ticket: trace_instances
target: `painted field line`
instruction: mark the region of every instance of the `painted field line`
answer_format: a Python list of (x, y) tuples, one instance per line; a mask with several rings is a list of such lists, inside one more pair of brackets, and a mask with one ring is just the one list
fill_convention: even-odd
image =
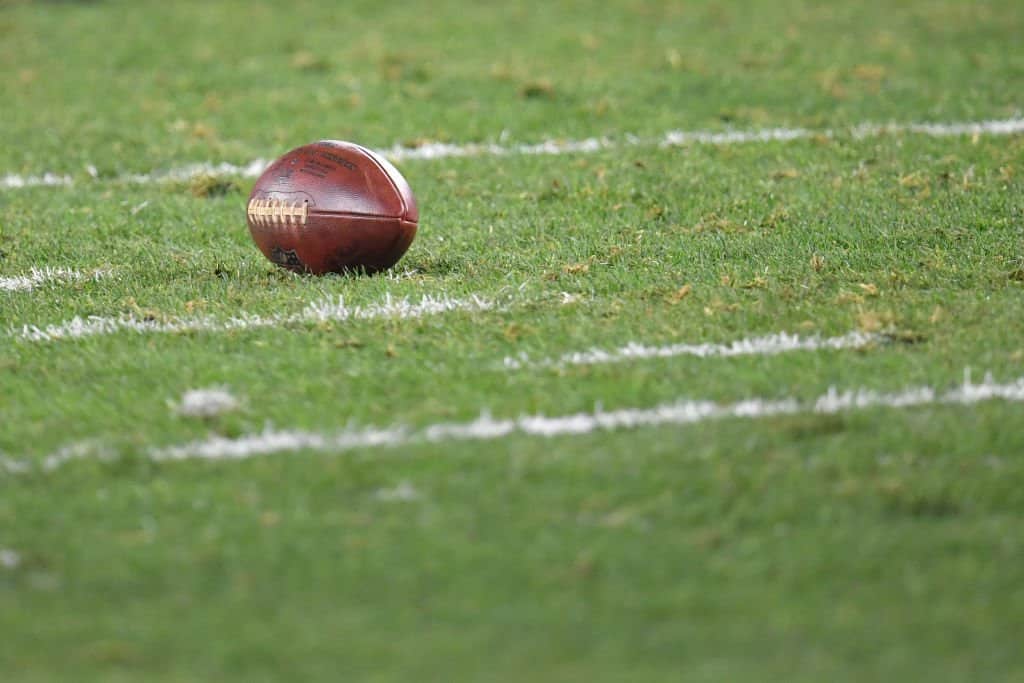
[[(684, 399), (647, 408), (597, 409), (593, 411), (556, 416), (530, 415), (507, 419), (497, 419), (486, 413), (473, 421), (437, 423), (417, 429), (406, 425), (386, 427), (350, 427), (336, 432), (266, 429), (260, 432), (232, 438), (217, 436), (176, 445), (152, 448), (143, 454), (152, 461), (235, 460), (301, 451), (339, 453), (356, 449), (392, 448), (420, 444), (497, 440), (516, 435), (548, 438), (664, 426), (682, 426), (732, 418), (756, 420), (780, 416), (806, 414), (830, 415), (874, 408), (902, 409), (932, 406), (968, 406), (990, 401), (1024, 402), (1024, 376), (1008, 383), (996, 383), (989, 375), (976, 385), (968, 377), (957, 387), (944, 391), (928, 386), (909, 387), (891, 394), (862, 388), (847, 390), (832, 389), (808, 402), (795, 398), (754, 398), (731, 403)], [(90, 442), (63, 447), (41, 461), (0, 459), (0, 470), (12, 474), (55, 470), (72, 461), (81, 459), (112, 460), (118, 457), (111, 451)]]
[(165, 182), (181, 182), (204, 176), (239, 176), (247, 178), (257, 178), (273, 160), (259, 158), (244, 164), (237, 165), (226, 162), (216, 163), (201, 162), (146, 174), (129, 174), (116, 177), (115, 181), (131, 184), (145, 184)]
[(503, 367), (509, 370), (587, 365), (612, 364), (637, 360), (691, 356), (700, 358), (729, 357), (751, 355), (773, 355), (797, 351), (836, 350), (861, 348), (884, 340), (885, 336), (854, 331), (841, 336), (823, 338), (817, 335), (804, 337), (783, 332), (765, 336), (741, 339), (726, 343), (678, 344), (651, 346), (633, 342), (612, 350), (596, 348), (567, 353), (555, 358), (531, 359), (527, 354), (505, 357)]
[(565, 141), (549, 140), (539, 143), (507, 146), (498, 144), (464, 144), (430, 143), (417, 147), (395, 146), (380, 152), (395, 161), (483, 156), (553, 155), (573, 153), (592, 153), (608, 149), (636, 146), (662, 146), (709, 145), (716, 146), (798, 140), (820, 136), (835, 137), (844, 134), (859, 138), (873, 137), (886, 134), (909, 133), (934, 137), (944, 137), (968, 135), (1010, 135), (1024, 132), (1024, 118), (946, 123), (895, 123), (887, 124), (863, 123), (844, 130), (792, 128), (773, 128), (749, 130), (707, 131), (669, 131), (657, 138), (646, 138), (628, 135), (621, 139), (605, 138), (592, 138)]
[[(630, 147), (665, 147), (695, 145), (719, 146), (799, 140), (822, 136), (835, 137), (846, 135), (860, 139), (891, 134), (912, 134), (933, 137), (948, 137), (970, 135), (998, 136), (1024, 133), (1024, 116), (1007, 119), (956, 122), (862, 123), (843, 129), (774, 128), (718, 131), (693, 131), (673, 130), (654, 137), (623, 136), (564, 140), (551, 139), (529, 144), (469, 143), (464, 144), (435, 142), (413, 147), (397, 145), (378, 151), (393, 161), (446, 159), (444, 158), (580, 154)], [(122, 175), (109, 179), (115, 182), (141, 184), (188, 180), (204, 175), (254, 178), (261, 174), (271, 160), (255, 159), (244, 164), (220, 163), (196, 163), (160, 171)], [(70, 176), (50, 173), (27, 176), (10, 174), (0, 177), (0, 189), (73, 185), (75, 180)], [(90, 165), (86, 169), (96, 179), (95, 169)]]
[(102, 269), (89, 272), (83, 272), (61, 267), (55, 268), (32, 268), (27, 275), (0, 277), (0, 291), (30, 291), (45, 284), (54, 283), (72, 283), (90, 280), (97, 281), (112, 275), (111, 271)]
[(555, 416), (531, 415), (510, 419), (496, 419), (486, 413), (473, 421), (458, 423), (439, 423), (417, 430), (402, 425), (385, 428), (351, 428), (335, 433), (266, 429), (262, 432), (235, 438), (214, 437), (204, 440), (151, 450), (148, 457), (156, 461), (185, 460), (232, 460), (303, 450), (339, 452), (360, 448), (395, 447), (420, 443), (438, 443), (458, 441), (490, 441), (514, 435), (545, 437), (581, 435), (604, 431), (675, 425), (686, 425), (730, 418), (760, 419), (795, 414), (833, 414), (879, 407), (900, 408), (935, 405), (969, 405), (998, 399), (1015, 402), (1024, 402), (1024, 377), (1006, 384), (997, 384), (987, 375), (982, 384), (974, 384), (967, 378), (961, 386), (945, 392), (927, 386), (911, 387), (891, 394), (862, 389), (841, 391), (833, 388), (810, 402), (802, 402), (795, 398), (774, 399), (758, 398), (723, 404), (715, 402), (685, 399), (648, 408), (630, 408)]
[(298, 313), (283, 315), (264, 315), (244, 313), (230, 318), (218, 318), (210, 316), (173, 318), (158, 320), (126, 315), (118, 317), (89, 316), (84, 318), (77, 317), (65, 322), (45, 326), (25, 325), (19, 330), (12, 330), (8, 335), (24, 342), (50, 342), (126, 332), (146, 334), (205, 332), (220, 332), (332, 321), (415, 318), (455, 311), (480, 311), (493, 309), (496, 305), (493, 301), (475, 296), (464, 299), (451, 298), (445, 295), (438, 297), (424, 296), (418, 301), (394, 298), (388, 293), (382, 302), (363, 305), (348, 306), (342, 297), (314, 302)]
[(18, 189), (30, 187), (44, 187), (69, 186), (73, 184), (73, 180), (70, 176), (51, 173), (48, 172), (41, 175), (34, 175), (24, 176), (16, 174), (6, 174), (0, 177), (0, 189)]
[(10, 475), (18, 475), (29, 474), (36, 471), (48, 472), (56, 470), (72, 461), (79, 460), (112, 461), (118, 458), (117, 453), (91, 440), (79, 441), (64, 446), (37, 462), (9, 457), (0, 452), (0, 473), (6, 473)]

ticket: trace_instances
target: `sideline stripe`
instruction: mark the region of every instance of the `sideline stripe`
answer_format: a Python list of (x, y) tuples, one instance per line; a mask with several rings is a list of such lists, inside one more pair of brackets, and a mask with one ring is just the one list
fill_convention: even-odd
[(555, 155), (571, 153), (590, 153), (623, 147), (652, 146), (666, 147), (692, 145), (710, 145), (715, 146), (806, 139), (819, 136), (836, 137), (845, 134), (860, 139), (890, 134), (909, 133), (935, 137), (944, 137), (970, 135), (1010, 135), (1024, 132), (1024, 118), (972, 122), (884, 124), (866, 123), (857, 125), (844, 130), (791, 128), (773, 128), (756, 130), (706, 131), (669, 131), (658, 138), (645, 138), (629, 135), (620, 140), (609, 138), (590, 138), (573, 141), (548, 140), (540, 143), (505, 146), (498, 144), (464, 144), (431, 143), (415, 148), (396, 146), (379, 152), (394, 161), (459, 157), (526, 155)]
[(7, 174), (0, 177), (0, 188), (5, 189), (18, 189), (30, 187), (42, 187), (69, 186), (73, 184), (73, 180), (70, 176), (51, 173), (48, 172), (41, 175), (33, 176), (23, 176), (15, 174)]
[(96, 281), (112, 275), (111, 271), (101, 269), (86, 273), (61, 267), (53, 268), (32, 268), (28, 275), (0, 277), (0, 291), (30, 291), (42, 285), (53, 282), (72, 283), (88, 280)]
[(394, 299), (389, 293), (382, 302), (363, 305), (347, 306), (343, 297), (313, 302), (297, 314), (264, 316), (246, 313), (226, 319), (210, 317), (171, 318), (164, 320), (143, 319), (130, 315), (115, 317), (90, 316), (85, 318), (77, 317), (62, 323), (45, 326), (26, 325), (10, 332), (10, 336), (22, 341), (33, 342), (46, 342), (112, 334), (127, 331), (143, 334), (153, 333), (219, 332), (331, 321), (361, 320), (387, 318), (415, 318), (454, 311), (484, 311), (495, 307), (495, 302), (475, 296), (465, 299), (424, 296), (416, 303), (406, 298)]
[[(963, 384), (944, 392), (929, 386), (910, 387), (894, 393), (885, 393), (867, 389), (840, 390), (833, 388), (813, 400), (756, 398), (730, 403), (684, 399), (648, 408), (625, 408), (555, 416), (529, 415), (511, 419), (496, 419), (486, 413), (469, 422), (438, 423), (419, 429), (403, 425), (388, 427), (352, 427), (336, 432), (266, 429), (261, 432), (233, 438), (217, 436), (181, 444), (150, 449), (145, 456), (154, 461), (215, 460), (242, 460), (254, 457), (308, 450), (322, 452), (339, 453), (351, 450), (464, 441), (492, 441), (515, 435), (522, 435), (546, 438), (650, 427), (694, 424), (731, 418), (760, 419), (786, 415), (807, 414), (828, 415), (882, 407), (897, 409), (930, 406), (956, 405), (967, 406), (990, 401), (1024, 402), (1024, 377), (1000, 385), (987, 375), (980, 384), (974, 384), (966, 374)], [(38, 463), (27, 460), (1, 459), (0, 468), (12, 474), (28, 473), (35, 470), (52, 471), (71, 461), (85, 458), (101, 460), (116, 460), (117, 454), (89, 441), (62, 448)]]
[(644, 359), (692, 356), (703, 358), (751, 355), (774, 355), (794, 351), (835, 350), (862, 348), (885, 340), (884, 335), (863, 333), (855, 331), (838, 337), (822, 338), (818, 336), (803, 337), (783, 332), (766, 336), (742, 339), (727, 343), (677, 344), (662, 346), (649, 346), (634, 342), (610, 351), (597, 348), (568, 353), (556, 358), (533, 360), (526, 354), (504, 358), (503, 367), (511, 371), (532, 368), (564, 368), (570, 366), (618, 363)]
[[(620, 138), (588, 138), (580, 140), (547, 140), (539, 143), (510, 145), (494, 143), (470, 143), (466, 144), (430, 143), (415, 147), (397, 145), (378, 152), (394, 161), (427, 160), (462, 157), (536, 155), (557, 155), (575, 153), (594, 153), (602, 150), (632, 147), (703, 145), (723, 146), (727, 145), (799, 140), (822, 136), (831, 138), (846, 135), (859, 139), (894, 134), (913, 134), (934, 137), (948, 137), (970, 135), (1002, 136), (1024, 133), (1024, 116), (1009, 119), (940, 123), (917, 122), (881, 124), (864, 123), (841, 129), (772, 128), (755, 130), (699, 131), (672, 130), (654, 138), (625, 135)], [(151, 173), (121, 175), (112, 179), (116, 183), (140, 184), (189, 180), (198, 176), (238, 176), (253, 178), (259, 176), (271, 160), (256, 159), (244, 164), (218, 163), (198, 163)], [(33, 176), (10, 174), (0, 177), (0, 189), (71, 186), (75, 182), (72, 176), (46, 173)], [(95, 176), (93, 167), (88, 166), (89, 174)]]

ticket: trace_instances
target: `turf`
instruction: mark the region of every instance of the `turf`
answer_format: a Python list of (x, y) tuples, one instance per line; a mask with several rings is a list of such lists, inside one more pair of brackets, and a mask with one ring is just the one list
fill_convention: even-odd
[[(0, 456), (35, 465), (72, 444), (90, 455), (54, 471), (0, 472), (0, 668), (6, 680), (788, 680), (1014, 680), (1023, 676), (1024, 407), (1008, 402), (859, 410), (570, 435), (278, 453), (236, 462), (152, 462), (151, 449), (275, 428), (332, 434), (347, 427), (426, 427), (440, 422), (651, 407), (685, 397), (730, 403), (749, 398), (812, 400), (833, 386), (895, 392), (910, 386), (955, 387), (967, 371), (1008, 382), (1024, 374), (1024, 136), (856, 135), (842, 132), (861, 123), (978, 120), (1019, 116), (1024, 78), (1023, 15), (1018, 3), (905, 2), (882, 10), (841, 3), (636, 3), (544, 3), (503, 10), (448, 1), (423, 15), (400, 5), (299, 3), (286, 12), (269, 3), (0, 3), (0, 174), (68, 173), (71, 187), (0, 189), (0, 278), (46, 266), (111, 271), (106, 278), (0, 293)], [(254, 249), (243, 222), (249, 178), (133, 183), (125, 176), (207, 161), (245, 163), (320, 137), (347, 137), (377, 147), (433, 141), (514, 143), (598, 135), (623, 143), (595, 153), (408, 160), (400, 165), (422, 204), (421, 232), (391, 276), (302, 277), (275, 269)], [(486, 298), (494, 308), (397, 319), (304, 322), (229, 331), (104, 334), (76, 340), (26, 341), (21, 330), (92, 316), (171, 321), (296, 314), (316, 300), (368, 307), (390, 298)], [(857, 329), (879, 335), (865, 349), (714, 359), (674, 358), (592, 366), (504, 368), (505, 357), (551, 358), (597, 346), (724, 342), (782, 331), (835, 337)], [(669, 130), (753, 128), (798, 125), (837, 133), (787, 142), (666, 147), (626, 144), (628, 134), (654, 140)], [(213, 418), (188, 418), (176, 408), (188, 389), (225, 386), (242, 405)]]

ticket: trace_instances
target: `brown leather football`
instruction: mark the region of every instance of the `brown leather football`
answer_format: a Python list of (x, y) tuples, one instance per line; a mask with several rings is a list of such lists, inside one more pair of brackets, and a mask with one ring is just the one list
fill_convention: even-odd
[(370, 273), (389, 268), (399, 260), (411, 243), (417, 230), (418, 211), (415, 199), (406, 180), (388, 161), (370, 150), (350, 142), (324, 140), (291, 150), (271, 164), (255, 183), (247, 207), (247, 222), (253, 239), (265, 256), (277, 265), (296, 271), (317, 274), (360, 270)]

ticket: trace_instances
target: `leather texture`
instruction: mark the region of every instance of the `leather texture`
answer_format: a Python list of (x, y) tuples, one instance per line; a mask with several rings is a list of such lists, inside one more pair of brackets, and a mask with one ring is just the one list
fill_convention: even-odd
[(343, 141), (324, 140), (290, 151), (271, 164), (255, 183), (247, 208), (247, 222), (254, 241), (268, 259), (286, 268), (309, 273), (343, 272), (362, 269), (370, 273), (386, 269), (395, 264), (409, 247), (416, 233), (419, 214), (415, 198), (406, 180), (387, 160), (368, 149)]

